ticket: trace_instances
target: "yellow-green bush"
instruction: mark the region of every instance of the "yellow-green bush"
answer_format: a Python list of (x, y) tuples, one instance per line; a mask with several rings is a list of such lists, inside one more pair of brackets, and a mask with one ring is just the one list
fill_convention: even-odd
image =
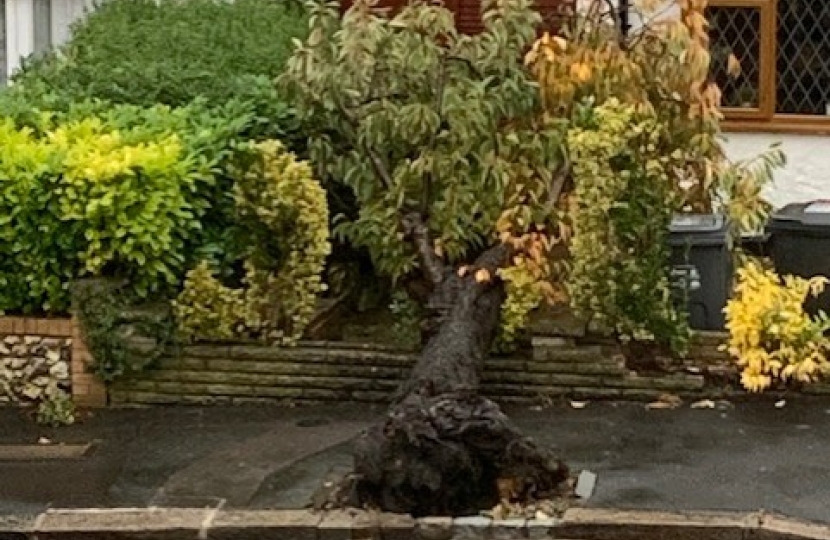
[(573, 258), (571, 271), (567, 284), (572, 304), (578, 312), (625, 339), (652, 341), (680, 350), (684, 348), (688, 332), (684, 316), (673, 305), (669, 275), (667, 238), (672, 214), (678, 203), (674, 193), (674, 167), (682, 165), (683, 157), (675, 158), (663, 150), (671, 135), (669, 126), (651, 114), (639, 112), (637, 107), (612, 99), (597, 107), (588, 107), (568, 133), (568, 146), (572, 160), (575, 185), (570, 213), (574, 236), (569, 247)]
[(824, 313), (812, 318), (803, 308), (807, 296), (820, 294), (828, 281), (822, 277), (806, 279), (788, 275), (781, 277), (771, 270), (763, 268), (758, 262), (751, 260), (739, 269), (735, 293), (725, 309), (729, 339), (726, 349), (742, 369), (741, 382), (746, 389), (757, 392), (770, 387), (775, 380), (809, 382), (830, 371), (830, 341), (823, 335), (830, 327), (830, 321)]
[(189, 273), (183, 291), (174, 304), (181, 332), (184, 337), (191, 339), (209, 339), (254, 336), (273, 343), (290, 344), (300, 338), (314, 312), (317, 296), (324, 288), (321, 276), (329, 250), (328, 209), (324, 190), (313, 177), (310, 166), (305, 162), (299, 161), (277, 141), (266, 141), (255, 145), (251, 159), (239, 167), (234, 190), (234, 196), (243, 238), (251, 248), (246, 256), (246, 273), (242, 289), (227, 288), (213, 277), (207, 265), (201, 265)]
[(545, 297), (540, 280), (529, 271), (527, 266), (518, 265), (499, 270), (499, 277), (505, 282), (506, 292), (506, 298), (501, 307), (499, 332), (496, 337), (495, 348), (501, 352), (511, 352), (516, 346), (521, 331), (526, 328), (530, 313), (541, 304)]
[(101, 118), (94, 117), (57, 122), (44, 114), (39, 128), (21, 127), (9, 118), (0, 119), (0, 311), (66, 311), (69, 301), (69, 281), (82, 276), (117, 275), (128, 279), (136, 293), (148, 294), (166, 285), (175, 284), (181, 274), (186, 241), (199, 227), (196, 193), (203, 178), (201, 166), (188, 160), (177, 134), (169, 130), (120, 130)]
[(180, 334), (185, 339), (200, 338), (221, 341), (243, 336), (252, 325), (250, 319), (245, 291), (224, 286), (214, 275), (206, 261), (201, 261), (197, 267), (188, 272), (182, 291), (173, 304)]

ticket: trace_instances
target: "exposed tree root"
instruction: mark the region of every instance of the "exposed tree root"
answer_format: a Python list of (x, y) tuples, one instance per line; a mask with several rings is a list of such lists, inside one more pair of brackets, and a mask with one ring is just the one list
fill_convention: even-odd
[[(529, 502), (559, 496), (568, 478), (568, 468), (550, 452), (526, 438), (493, 401), (478, 395), (479, 373), (496, 331), (505, 290), (495, 277), (497, 269), (507, 257), (506, 247), (498, 246), (486, 251), (468, 271), (450, 271), (431, 258), (425, 246), (423, 256), (434, 286), (429, 306), (433, 313), (428, 328), (430, 337), (410, 377), (401, 387), (383, 422), (361, 434), (356, 443), (354, 473), (330, 493), (327, 503), (339, 506), (375, 507), (386, 511), (425, 515), (462, 515), (492, 508), (501, 502)], [(413, 235), (427, 242), (423, 229), (416, 220), (412, 225)], [(484, 270), (489, 279), (481, 279), (479, 270)]]

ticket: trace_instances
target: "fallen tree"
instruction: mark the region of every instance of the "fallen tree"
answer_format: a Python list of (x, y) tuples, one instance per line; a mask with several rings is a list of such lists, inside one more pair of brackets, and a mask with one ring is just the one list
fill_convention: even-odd
[(457, 34), (450, 11), (436, 5), (414, 4), (391, 16), (360, 0), (340, 20), (338, 4), (312, 4), (310, 38), (298, 48), (282, 81), (293, 93), (299, 114), (312, 126), (311, 159), (322, 179), (347, 185), (354, 196), (355, 214), (338, 218), (335, 233), (371, 254), (375, 268), (406, 288), (425, 309), (423, 352), (408, 381), (401, 387), (383, 423), (360, 435), (356, 445), (354, 476), (338, 496), (342, 504), (375, 506), (387, 510), (417, 514), (461, 514), (492, 507), (500, 501), (554, 497), (568, 476), (567, 467), (550, 452), (526, 438), (493, 401), (479, 395), (479, 373), (500, 326), (520, 326), (528, 310), (543, 296), (553, 296), (549, 250), (556, 242), (557, 200), (566, 178), (559, 125), (538, 121), (539, 94), (522, 63), (522, 54), (533, 42), (540, 19), (528, 0), (483, 1), (485, 31), (474, 38)]
[(503, 284), (477, 281), (474, 276), (482, 271), (494, 274), (506, 261), (507, 249), (498, 245), (476, 259), (472, 274), (459, 276), (450, 269), (436, 266), (435, 290), (431, 304), (439, 321), (437, 331), (427, 343), (410, 377), (401, 388), (383, 423), (362, 434), (356, 444), (355, 479), (350, 504), (371, 504), (389, 511), (412, 513), (416, 515), (470, 514), (506, 501), (526, 501), (551, 498), (559, 494), (568, 475), (568, 468), (549, 451), (525, 437), (493, 401), (479, 395), (479, 373), (495, 334), (505, 294)]

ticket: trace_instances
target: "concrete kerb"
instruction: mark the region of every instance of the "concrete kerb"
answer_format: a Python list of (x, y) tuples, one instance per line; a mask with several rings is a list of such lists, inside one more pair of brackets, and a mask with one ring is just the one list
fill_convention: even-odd
[(517, 520), (495, 521), (483, 517), (451, 518), (432, 517), (415, 520), (408, 516), (356, 510), (317, 512), (306, 510), (260, 510), (156, 508), (129, 509), (69, 509), (51, 510), (34, 517), (0, 516), (0, 540), (62, 540), (66, 539), (153, 540), (181, 539), (218, 540), (410, 540), (509, 540), (523, 538), (564, 538), (575, 540), (830, 540), (830, 525), (802, 521), (760, 511), (749, 513), (715, 512), (670, 512), (575, 508), (568, 510), (559, 520)]

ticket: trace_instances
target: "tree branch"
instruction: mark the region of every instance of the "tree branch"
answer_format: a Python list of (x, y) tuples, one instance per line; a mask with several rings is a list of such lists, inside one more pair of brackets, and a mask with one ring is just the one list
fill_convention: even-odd
[(411, 237), (414, 243), (425, 274), (431, 283), (435, 286), (440, 285), (444, 280), (447, 272), (447, 268), (443, 261), (436, 255), (432, 241), (430, 237), (428, 227), (424, 222), (421, 214), (415, 213), (409, 213), (403, 217), (402, 221), (404, 228), (406, 234)]
[[(442, 128), (443, 118), (442, 119), (443, 101), (443, 96), (446, 85), (447, 73), (447, 56), (445, 53), (441, 58), (435, 100), (435, 110), (439, 118), (438, 125), (435, 130), (431, 135), (428, 145), (429, 150), (434, 152), (438, 136)], [(431, 162), (430, 172), (424, 172), (424, 182), (420, 209), (422, 215), (428, 215), (429, 205), (434, 178), (433, 178), (435, 166), (434, 159)]]
[[(368, 156), (375, 172), (386, 189), (390, 189), (393, 183), (391, 175), (381, 157), (371, 146), (364, 141), (360, 143), (359, 138), (355, 133), (355, 142)], [(347, 109), (343, 104), (337, 101), (336, 105), (343, 116), (349, 123), (354, 131), (358, 131), (359, 121)]]
[(545, 206), (546, 212), (551, 214), (561, 195), (566, 182), (571, 173), (572, 168), (570, 160), (566, 157), (564, 163), (560, 166), (555, 175), (548, 195), (548, 199)]

